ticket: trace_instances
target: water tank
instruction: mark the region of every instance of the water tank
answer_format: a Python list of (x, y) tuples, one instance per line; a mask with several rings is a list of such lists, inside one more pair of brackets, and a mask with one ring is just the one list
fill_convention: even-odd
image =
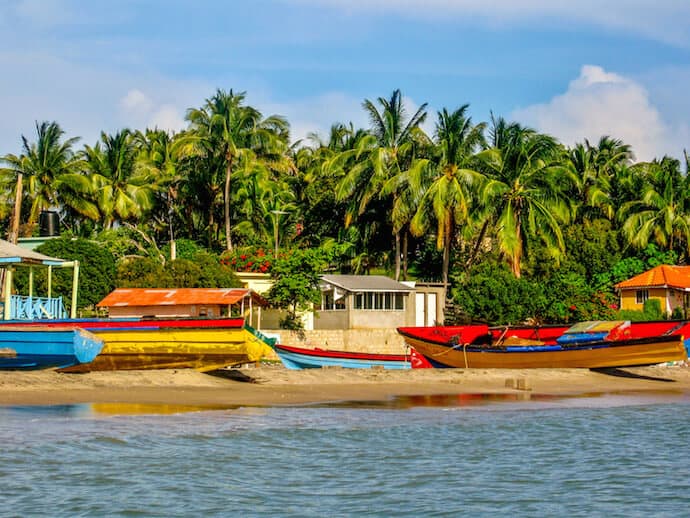
[(42, 211), (39, 216), (39, 236), (44, 237), (59, 236), (59, 214), (55, 211)]

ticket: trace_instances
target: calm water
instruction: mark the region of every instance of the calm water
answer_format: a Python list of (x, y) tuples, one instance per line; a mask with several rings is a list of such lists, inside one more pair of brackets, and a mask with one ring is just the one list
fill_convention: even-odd
[(494, 515), (537, 516), (687, 516), (690, 511), (690, 395), (671, 392), (659, 395), (596, 395), (571, 399), (546, 398), (527, 400), (475, 395), (407, 398), (382, 404), (226, 409), (199, 412), (189, 408), (103, 405), (43, 407), (0, 407), (0, 516), (227, 516), (231, 515), (310, 516), (471, 516)]

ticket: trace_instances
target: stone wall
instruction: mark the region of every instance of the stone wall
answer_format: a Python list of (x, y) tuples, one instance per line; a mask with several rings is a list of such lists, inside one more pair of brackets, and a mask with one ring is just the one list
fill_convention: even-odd
[(404, 354), (406, 349), (403, 338), (393, 329), (362, 329), (340, 330), (308, 330), (301, 333), (280, 329), (276, 330), (262, 329), (261, 332), (271, 336), (279, 336), (278, 342), (284, 345), (309, 348), (317, 348), (356, 352), (366, 352), (388, 354)]

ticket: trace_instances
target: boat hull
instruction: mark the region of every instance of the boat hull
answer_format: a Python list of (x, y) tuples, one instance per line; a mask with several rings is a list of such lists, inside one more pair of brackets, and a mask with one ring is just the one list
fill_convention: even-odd
[(292, 370), (329, 367), (355, 368), (362, 369), (378, 368), (391, 369), (411, 369), (411, 364), (409, 355), (395, 355), (360, 353), (341, 351), (302, 348), (286, 346), (276, 344), (273, 347), (285, 367)]
[(102, 352), (91, 362), (61, 369), (65, 372), (86, 372), (91, 371), (190, 368), (202, 371), (208, 371), (239, 364), (256, 362), (272, 352), (269, 345), (246, 328), (212, 328), (170, 327), (156, 328), (151, 327), (135, 329), (119, 328), (92, 328), (92, 333), (104, 341)]
[(554, 344), (537, 346), (491, 347), (479, 347), (471, 345), (456, 345), (436, 343), (411, 335), (400, 330), (407, 344), (413, 347), (436, 367), (467, 368), (499, 368), (514, 369), (537, 368), (595, 368), (639, 366), (686, 360), (687, 356), (682, 337), (678, 335), (646, 338), (615, 342), (602, 341), (571, 346)]
[(93, 319), (59, 320), (46, 322), (26, 321), (22, 322), (16, 321), (0, 325), (0, 329), (7, 325), (23, 327), (29, 329), (40, 327), (59, 329), (76, 326), (89, 331), (103, 341), (102, 351), (93, 361), (61, 368), (62, 372), (87, 372), (91, 371), (190, 368), (202, 371), (208, 371), (230, 366), (258, 361), (262, 358), (274, 354), (270, 348), (272, 341), (246, 325), (243, 318), (180, 318), (158, 319), (125, 318), (121, 319)]
[(24, 328), (4, 327), (0, 329), (0, 369), (7, 370), (30, 370), (50, 368), (62, 368), (94, 360), (102, 349), (103, 341), (91, 333), (82, 329), (66, 328), (59, 329), (40, 327)]

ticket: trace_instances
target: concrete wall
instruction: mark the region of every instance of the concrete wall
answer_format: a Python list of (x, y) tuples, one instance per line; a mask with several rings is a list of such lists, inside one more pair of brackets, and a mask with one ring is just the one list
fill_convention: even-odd
[(351, 310), (351, 329), (372, 329), (385, 328), (394, 329), (401, 326), (410, 325), (406, 321), (406, 311), (386, 310)]
[(297, 332), (280, 329), (262, 329), (262, 332), (271, 336), (278, 336), (280, 344), (309, 348), (317, 348), (358, 352), (367, 352), (389, 354), (405, 354), (406, 348), (403, 338), (393, 329), (387, 329), (313, 330), (305, 331), (301, 334)]
[(349, 310), (318, 310), (313, 321), (313, 328), (318, 330), (337, 329), (345, 329), (349, 328)]

